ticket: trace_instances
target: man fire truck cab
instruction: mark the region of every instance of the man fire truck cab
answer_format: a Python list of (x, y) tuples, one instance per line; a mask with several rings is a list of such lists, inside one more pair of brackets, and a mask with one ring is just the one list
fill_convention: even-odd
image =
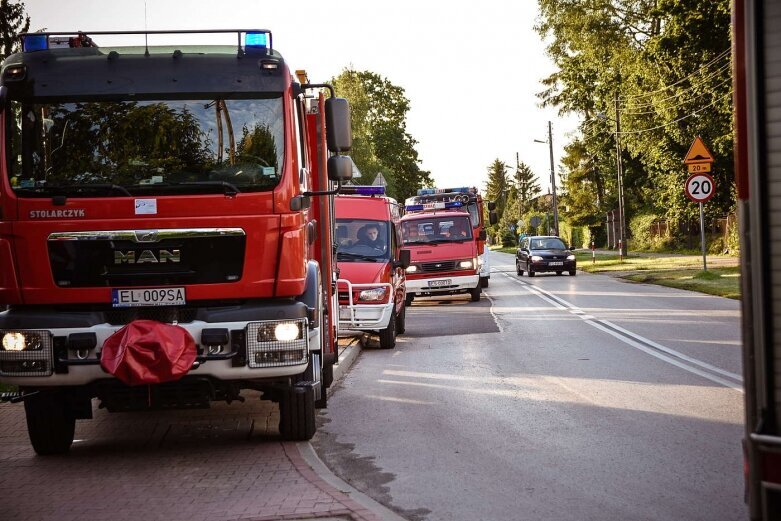
[(434, 204), (443, 208), (423, 211), (422, 205), (407, 206), (407, 212), (401, 220), (404, 246), (411, 250), (411, 263), (407, 269), (407, 305), (411, 304), (415, 296), (424, 296), (447, 295), (468, 292), (473, 302), (480, 301), (481, 289), (478, 262), (478, 242), (474, 234), (469, 212), (461, 210), (462, 203), (455, 201)]
[(410, 251), (402, 248), (400, 225), (400, 206), (394, 199), (384, 196), (384, 186), (354, 186), (344, 185), (335, 199), (336, 229), (335, 238), (339, 276), (338, 284), (339, 304), (339, 327), (348, 329), (378, 333), (380, 347), (384, 349), (394, 348), (397, 334), (405, 333), (406, 299), (405, 270), (410, 264)]
[[(422, 211), (432, 208), (437, 205), (443, 210), (445, 202), (461, 202), (459, 209), (468, 211), (473, 230), (472, 234), (476, 241), (478, 252), (478, 259), (480, 282), (482, 288), (488, 287), (490, 278), (489, 257), (485, 246), (486, 240), (483, 199), (477, 189), (473, 187), (456, 187), (452, 188), (429, 188), (419, 189), (416, 196), (406, 199), (405, 204), (408, 213)], [(498, 221), (492, 202), (488, 202), (490, 224), (494, 224)]]
[[(324, 407), (336, 359), (335, 266), (331, 244), (333, 223), (332, 196), (336, 185), (352, 176), (351, 145), (348, 102), (322, 93), (328, 87), (295, 80), (282, 56), (273, 48), (270, 30), (223, 30), (22, 34), (22, 51), (8, 57), (2, 65), (0, 93), (2, 159), (0, 181), (0, 310), (0, 370), (0, 381), (18, 386), (19, 391), (3, 398), (24, 402), (30, 439), (37, 454), (65, 453), (73, 442), (75, 419), (92, 418), (92, 397), (109, 411), (207, 407), (212, 400), (243, 401), (242, 390), (260, 391), (260, 398), (279, 403), (281, 437), (305, 441), (315, 433), (315, 407)], [(226, 46), (149, 46), (147, 40), (182, 38), (206, 33), (234, 43)], [(117, 38), (140, 39), (138, 47), (98, 47), (93, 40)]]

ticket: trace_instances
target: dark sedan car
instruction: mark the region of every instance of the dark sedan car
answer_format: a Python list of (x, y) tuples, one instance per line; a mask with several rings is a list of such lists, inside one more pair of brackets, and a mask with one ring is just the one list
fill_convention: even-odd
[(521, 276), (526, 271), (530, 277), (539, 272), (554, 272), (559, 275), (566, 271), (571, 276), (576, 276), (576, 259), (570, 248), (557, 236), (527, 236), (522, 239), (516, 253), (516, 273)]

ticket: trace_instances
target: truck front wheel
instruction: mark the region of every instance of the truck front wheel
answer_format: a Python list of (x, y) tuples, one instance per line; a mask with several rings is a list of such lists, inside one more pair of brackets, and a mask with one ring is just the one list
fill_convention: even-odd
[(280, 398), (279, 405), (280, 418), (279, 429), (282, 439), (289, 441), (306, 441), (311, 439), (316, 431), (315, 420), (316, 414), (314, 394), (314, 389), (310, 386), (294, 386), (285, 391)]
[(477, 287), (470, 290), (469, 289), (471, 303), (472, 302), (476, 302), (480, 301), (481, 295), (481, 288), (479, 284)]
[(75, 430), (75, 417), (72, 413), (65, 395), (62, 391), (41, 391), (38, 393), (25, 399), (24, 403), (29, 437), (35, 452), (40, 455), (47, 455), (62, 454), (68, 452), (73, 442)]

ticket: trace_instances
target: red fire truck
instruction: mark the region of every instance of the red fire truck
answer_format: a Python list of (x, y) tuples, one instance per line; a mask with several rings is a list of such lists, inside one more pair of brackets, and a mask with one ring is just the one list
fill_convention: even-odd
[(463, 204), (458, 201), (431, 203), (432, 208), (423, 212), (423, 205), (415, 205), (407, 206), (408, 213), (402, 218), (402, 234), (405, 247), (411, 250), (411, 262), (407, 270), (407, 305), (411, 304), (415, 296), (427, 296), (469, 293), (472, 302), (480, 301), (481, 287), (479, 273), (478, 238), (473, 235), (473, 229), (469, 213), (461, 209)]
[[(488, 287), (490, 276), (489, 256), (485, 247), (486, 238), (483, 199), (477, 189), (473, 187), (456, 187), (452, 188), (429, 188), (419, 189), (416, 196), (406, 199), (405, 204), (408, 212), (424, 211), (438, 204), (442, 208), (446, 202), (459, 202), (463, 205), (459, 208), (469, 213), (473, 230), (472, 235), (476, 238), (480, 283), (483, 288)], [(489, 202), (489, 224), (495, 224), (497, 220), (493, 203)]]
[(744, 446), (746, 487), (749, 517), (753, 521), (773, 521), (781, 519), (781, 329), (781, 263), (779, 253), (781, 246), (781, 164), (779, 160), (781, 149), (781, 98), (778, 94), (778, 80), (781, 76), (781, 62), (777, 58), (781, 49), (781, 3), (764, 0), (732, 0), (733, 58), (733, 96), (735, 112), (735, 164), (741, 244), (743, 371), (745, 394), (745, 431)]
[(339, 271), (339, 328), (379, 333), (380, 348), (387, 349), (395, 347), (396, 335), (405, 333), (406, 298), (405, 269), (410, 265), (410, 251), (402, 248), (400, 224), (400, 206), (394, 199), (384, 196), (384, 186), (343, 186), (339, 195), (335, 197), (337, 258)]
[[(75, 420), (91, 418), (93, 397), (110, 411), (205, 407), (212, 401), (243, 401), (242, 391), (257, 390), (261, 399), (279, 403), (281, 437), (304, 441), (315, 433), (315, 407), (324, 407), (336, 357), (335, 270), (332, 247), (333, 194), (351, 175), (350, 145), (349, 108), (345, 100), (321, 94), (329, 86), (306, 83), (302, 70), (295, 79), (282, 56), (273, 48), (270, 30), (216, 30), (21, 34), (23, 51), (8, 57), (2, 65), (0, 93), (2, 159), (0, 181), (0, 310), (0, 381), (18, 386), (19, 392), (5, 398), (24, 402), (30, 439), (38, 454), (66, 453), (73, 440)], [(148, 45), (157, 38), (199, 38), (228, 38), (229, 46)], [(140, 47), (97, 47), (98, 39), (139, 38)]]

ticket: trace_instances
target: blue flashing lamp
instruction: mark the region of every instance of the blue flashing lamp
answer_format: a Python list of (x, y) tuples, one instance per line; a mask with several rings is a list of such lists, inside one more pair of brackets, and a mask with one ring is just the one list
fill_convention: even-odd
[(435, 193), (435, 189), (430, 188), (427, 188), (423, 189), (418, 189), (417, 191), (417, 195), (419, 196), (428, 195), (432, 195)]
[(405, 210), (408, 212), (422, 211), (425, 209), (424, 205), (420, 204), (416, 204), (418, 205), (409, 205), (405, 206)]
[(28, 34), (23, 37), (22, 44), (23, 48), (23, 52), (32, 52), (44, 50), (48, 50), (49, 46), (48, 39), (48, 35), (43, 34), (39, 35), (33, 34)]
[(365, 185), (359, 185), (357, 186), (342, 186), (340, 193), (350, 195), (350, 194), (371, 196), (376, 195), (385, 195), (385, 186)]
[(245, 35), (245, 41), (244, 41), (246, 49), (252, 49), (256, 50), (265, 49), (268, 47), (268, 34), (264, 32), (247, 32)]
[(449, 202), (445, 203), (445, 208), (459, 208), (463, 206), (462, 202), (454, 201), (453, 202)]

